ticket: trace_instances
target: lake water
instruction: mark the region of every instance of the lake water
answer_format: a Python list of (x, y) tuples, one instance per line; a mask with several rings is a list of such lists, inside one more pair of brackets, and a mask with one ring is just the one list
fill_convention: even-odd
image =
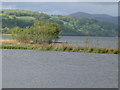
[(29, 50), (17, 50), (3, 49), (2, 52), (2, 88), (118, 88), (118, 55), (114, 54), (103, 54), (87, 53), (69, 52), (49, 51)]
[[(116, 54), (100, 54), (90, 53), (70, 52), (49, 51), (29, 50), (17, 50), (3, 49), (2, 52), (2, 76), (3, 74), (2, 80), (2, 84), (3, 88), (118, 88), (118, 55)], [(81, 46), (87, 46), (85, 45), (94, 46), (115, 47), (117, 47), (117, 38), (113, 37), (91, 37), (71, 36), (64, 36), (58, 41), (63, 41), (63, 42), (67, 41), (70, 45)], [(12, 39), (7, 35), (3, 35), (3, 39)], [(90, 43), (86, 43), (86, 41), (92, 42)]]
[(75, 36), (65, 36), (61, 37), (60, 41), (65, 41), (66, 40), (70, 45), (79, 46), (87, 46), (102, 47), (110, 47), (117, 48), (118, 46), (118, 38), (116, 37), (89, 37)]
[[(93, 37), (79, 36), (60, 36), (62, 37), (58, 40), (64, 42), (68, 42), (68, 44), (76, 46), (87, 46), (102, 47), (108, 47), (117, 48), (118, 46), (118, 38), (116, 37)], [(9, 35), (2, 35), (2, 38), (5, 39), (11, 39), (11, 36)]]

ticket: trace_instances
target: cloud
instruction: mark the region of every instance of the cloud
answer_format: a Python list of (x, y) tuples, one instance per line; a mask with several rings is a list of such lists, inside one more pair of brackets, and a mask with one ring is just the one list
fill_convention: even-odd
[(20, 9), (34, 11), (43, 12), (43, 13), (59, 15), (68, 15), (72, 13), (80, 12), (84, 12), (92, 14), (106, 14), (114, 16), (115, 16), (119, 15), (117, 14), (118, 10), (116, 9), (118, 9), (117, 5), (113, 2), (109, 3), (111, 2), (98, 2), (100, 3), (96, 2), (3, 2), (3, 8), (6, 9)]
[(59, 14), (63, 13), (58, 10), (51, 10), (53, 11), (42, 12), (44, 13), (52, 15), (61, 15)]
[(8, 5), (10, 6), (2, 5), (2, 9), (16, 9), (16, 7), (14, 6)]
[(117, 2), (93, 2), (92, 4), (101, 5), (103, 6), (106, 5), (104, 6), (108, 5), (106, 6), (113, 5), (117, 5), (119, 3)]
[(2, 3), (2, 9), (16, 9), (17, 6), (14, 4), (8, 4), (8, 2), (6, 3)]

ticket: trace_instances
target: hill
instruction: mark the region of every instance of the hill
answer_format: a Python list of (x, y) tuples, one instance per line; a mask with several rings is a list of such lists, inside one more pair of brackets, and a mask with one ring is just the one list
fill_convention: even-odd
[(78, 18), (71, 16), (54, 15), (50, 15), (42, 13), (29, 11), (24, 10), (20, 10), (14, 9), (15, 10), (9, 9), (11, 10), (1, 10), (0, 17), (2, 17), (2, 29), (3, 27), (2, 32), (5, 33), (10, 33), (9, 30), (14, 27), (18, 26), (22, 28), (33, 25), (36, 20), (43, 21), (41, 22), (48, 21), (49, 21), (59, 24), (62, 32), (61, 35), (79, 36), (117, 36), (117, 28), (118, 28), (116, 24), (109, 23), (105, 22), (98, 21), (93, 19), (83, 18)]
[(118, 22), (118, 17), (114, 17), (109, 15), (103, 14), (90, 14), (82, 12), (79, 12), (71, 14), (68, 16), (72, 16), (80, 18), (85, 18), (94, 19), (100, 21), (109, 22), (110, 23), (117, 24)]

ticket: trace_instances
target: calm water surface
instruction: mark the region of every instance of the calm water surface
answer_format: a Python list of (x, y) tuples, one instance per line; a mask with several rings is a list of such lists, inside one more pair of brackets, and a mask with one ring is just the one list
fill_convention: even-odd
[(88, 53), (68, 52), (49, 51), (29, 50), (17, 50), (3, 49), (2, 52), (3, 52), (2, 57), (2, 76), (3, 74), (2, 80), (2, 84), (3, 88), (118, 88), (118, 55), (114, 54), (100, 54)]
[[(118, 46), (118, 38), (116, 37), (93, 37), (79, 36), (61, 36), (61, 40), (60, 38), (59, 41), (64, 42), (68, 42), (68, 44), (76, 46), (87, 46), (102, 47), (108, 47), (117, 48)], [(10, 35), (2, 35), (2, 38), (5, 39), (12, 39)]]
[(87, 46), (102, 47), (110, 47), (117, 48), (118, 46), (118, 38), (116, 37), (89, 37), (75, 36), (62, 36), (64, 37), (60, 37), (62, 38), (59, 40), (64, 41), (66, 40), (70, 45), (81, 46)]

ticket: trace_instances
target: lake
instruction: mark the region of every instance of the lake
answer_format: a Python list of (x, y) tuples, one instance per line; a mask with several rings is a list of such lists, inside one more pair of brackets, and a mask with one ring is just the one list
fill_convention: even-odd
[[(64, 42), (68, 42), (68, 44), (76, 46), (87, 46), (102, 47), (107, 47), (118, 48), (118, 38), (116, 37), (93, 37), (79, 36), (61, 36), (61, 39), (60, 37), (59, 41)], [(2, 35), (2, 38), (5, 39), (11, 39), (11, 36), (9, 35)]]
[(29, 50), (17, 50), (3, 49), (2, 52), (2, 88), (118, 88), (118, 55), (114, 54), (102, 54), (73, 52), (69, 52), (49, 51)]
[[(102, 54), (90, 53), (70, 52), (50, 51), (29, 50), (17, 50), (3, 49), (2, 52), (2, 76), (3, 74), (2, 80), (2, 84), (3, 88), (117, 88), (118, 86), (118, 55), (114, 54)], [(68, 42), (68, 44), (76, 46), (85, 46), (87, 45), (92, 46), (117, 47), (117, 38), (115, 37), (91, 37), (71, 36), (64, 36), (58, 41)], [(3, 39), (12, 39), (7, 35), (3, 35)], [(88, 41), (91, 43), (86, 43), (86, 41)]]

